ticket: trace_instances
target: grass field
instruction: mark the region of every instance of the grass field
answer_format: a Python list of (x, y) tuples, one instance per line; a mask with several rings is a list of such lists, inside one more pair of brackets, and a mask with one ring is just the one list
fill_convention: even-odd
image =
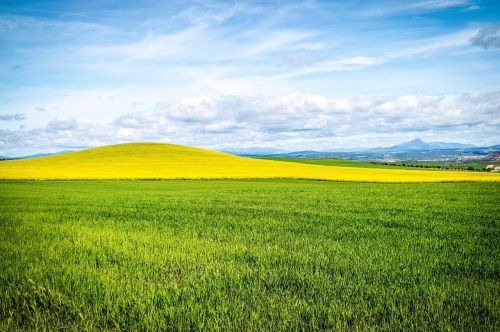
[(271, 160), (287, 162), (293, 162), (307, 164), (320, 165), (333, 166), (344, 167), (367, 168), (397, 169), (403, 169), (407, 170), (410, 168), (403, 166), (397, 166), (385, 165), (381, 163), (375, 163), (359, 161), (345, 159), (333, 158), (299, 158), (277, 157), (259, 157), (259, 159)]
[(0, 182), (0, 330), (52, 330), (66, 328), (72, 330), (191, 330), (196, 329), (249, 331), (312, 330), (453, 330), (498, 331), (500, 327), (500, 183), (426, 183), (390, 184), (279, 180), (178, 181), (92, 181)]
[(155, 143), (133, 143), (101, 147), (45, 157), (15, 160), (0, 161), (0, 179), (34, 179), (38, 180), (65, 179), (226, 179), (275, 178), (378, 182), (438, 182), (461, 181), (500, 181), (500, 174), (494, 174), (474, 172), (455, 172), (402, 170), (398, 169), (363, 168), (314, 165), (247, 158), (209, 150), (176, 145)]
[[(439, 168), (458, 169), (467, 170), (467, 167), (471, 167), (477, 170), (483, 170), (485, 166), (491, 164), (495, 165), (500, 164), (500, 162), (490, 161), (465, 161), (461, 162), (439, 161), (419, 161), (411, 160), (386, 163), (388, 162), (368, 162), (335, 158), (299, 158), (277, 157), (257, 157), (260, 159), (294, 162), (299, 163), (321, 165), (347, 167), (372, 168), (397, 169), (403, 169), (410, 170), (417, 166), (427, 166), (431, 168), (421, 168), (418, 170), (431, 170)], [(405, 163), (405, 167), (401, 165)]]

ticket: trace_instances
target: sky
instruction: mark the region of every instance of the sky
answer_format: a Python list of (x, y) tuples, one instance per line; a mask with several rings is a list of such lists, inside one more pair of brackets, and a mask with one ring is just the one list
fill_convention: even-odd
[(0, 5), (0, 155), (13, 156), (61, 151), (117, 143), (141, 141), (166, 142), (225, 150), (257, 147), (290, 151), (388, 146), (419, 137), (426, 141), (458, 142), (486, 146), (500, 143), (500, 2), (496, 0), (318, 1), (130, 1), (123, 0), (52, 1), (1, 0)]

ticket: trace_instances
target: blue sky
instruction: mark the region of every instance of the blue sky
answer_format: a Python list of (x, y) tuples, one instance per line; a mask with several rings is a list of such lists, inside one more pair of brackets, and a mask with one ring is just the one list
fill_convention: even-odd
[(1, 1), (0, 10), (0, 155), (18, 155), (132, 141), (161, 141), (220, 149), (254, 147), (269, 147), (288, 150), (369, 147), (394, 144), (417, 137), (427, 140), (470, 143), (485, 145), (500, 143), (500, 3), (496, 1), (464, 0), (417, 0), (413, 1), (14, 1)]

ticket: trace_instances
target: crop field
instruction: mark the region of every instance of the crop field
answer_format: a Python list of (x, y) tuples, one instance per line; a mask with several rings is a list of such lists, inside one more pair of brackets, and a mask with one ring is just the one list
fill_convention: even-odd
[(242, 331), (331, 330), (454, 330), (500, 331), (500, 183), (366, 183), (290, 180), (174, 180), (165, 181), (0, 181), (0, 330), (227, 330)]
[(280, 157), (257, 157), (260, 159), (280, 161), (287, 162), (294, 162), (298, 163), (319, 165), (334, 166), (344, 167), (367, 168), (398, 169), (408, 170), (410, 168), (403, 166), (399, 166), (385, 165), (381, 163), (370, 162), (350, 160), (346, 159), (332, 158), (302, 158)]
[(394, 162), (372, 162), (333, 158), (309, 158), (275, 157), (255, 157), (260, 159), (292, 162), (308, 164), (348, 167), (371, 168), (396, 169), (400, 169), (409, 170), (416, 169), (411, 167), (426, 166), (430, 168), (420, 168), (419, 170), (454, 169), (461, 169), (465, 171), (469, 166), (475, 170), (482, 171), (486, 165), (494, 164), (500, 164), (499, 162), (491, 161), (421, 161), (410, 160)]
[(423, 171), (395, 169), (348, 167), (325, 165), (316, 165), (241, 157), (216, 151), (177, 145), (156, 143), (131, 143), (101, 147), (45, 157), (0, 161), (0, 179), (31, 179), (35, 180), (76, 179), (238, 179), (304, 179), (371, 182), (440, 182), (463, 181), (500, 181), (500, 174), (493, 174), (477, 172), (444, 171)]

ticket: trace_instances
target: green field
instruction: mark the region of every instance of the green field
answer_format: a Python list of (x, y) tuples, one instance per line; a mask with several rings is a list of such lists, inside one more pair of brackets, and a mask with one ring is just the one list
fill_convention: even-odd
[[(409, 165), (426, 165), (435, 167), (443, 165), (442, 161), (433, 163), (433, 162), (405, 161), (398, 162), (397, 164), (378, 162), (371, 162), (351, 160), (347, 159), (331, 158), (300, 158), (278, 157), (260, 157), (257, 159), (268, 159), (278, 161), (294, 162), (296, 163), (333, 166), (347, 167), (364, 168), (379, 168), (384, 169), (425, 170), (434, 170), (436, 169), (422, 168), (413, 168)], [(408, 166), (398, 165), (403, 163)]]
[(334, 166), (348, 167), (371, 168), (408, 169), (406, 167), (400, 166), (392, 166), (376, 163), (357, 161), (345, 159), (333, 158), (300, 158), (278, 157), (258, 157), (255, 159), (265, 159), (279, 161), (294, 162), (298, 163), (319, 165)]
[(94, 181), (0, 182), (0, 330), (28, 329), (51, 330), (66, 328), (72, 330), (271, 330), (459, 330), (498, 331), (500, 326), (500, 183), (441, 183), (381, 184), (287, 180), (178, 181)]
[[(388, 162), (369, 162), (335, 158), (300, 158), (278, 157), (259, 157), (256, 159), (266, 159), (278, 161), (284, 161), (309, 164), (347, 167), (370, 168), (401, 169), (412, 169), (425, 170), (441, 168), (458, 169), (462, 169), (466, 170), (469, 167), (479, 171), (484, 169), (487, 164), (500, 165), (500, 162), (490, 161), (465, 161), (461, 162), (439, 161), (416, 161), (412, 160), (408, 161)], [(431, 168), (421, 168), (415, 166), (427, 166)], [(405, 163), (405, 167), (401, 165)]]

